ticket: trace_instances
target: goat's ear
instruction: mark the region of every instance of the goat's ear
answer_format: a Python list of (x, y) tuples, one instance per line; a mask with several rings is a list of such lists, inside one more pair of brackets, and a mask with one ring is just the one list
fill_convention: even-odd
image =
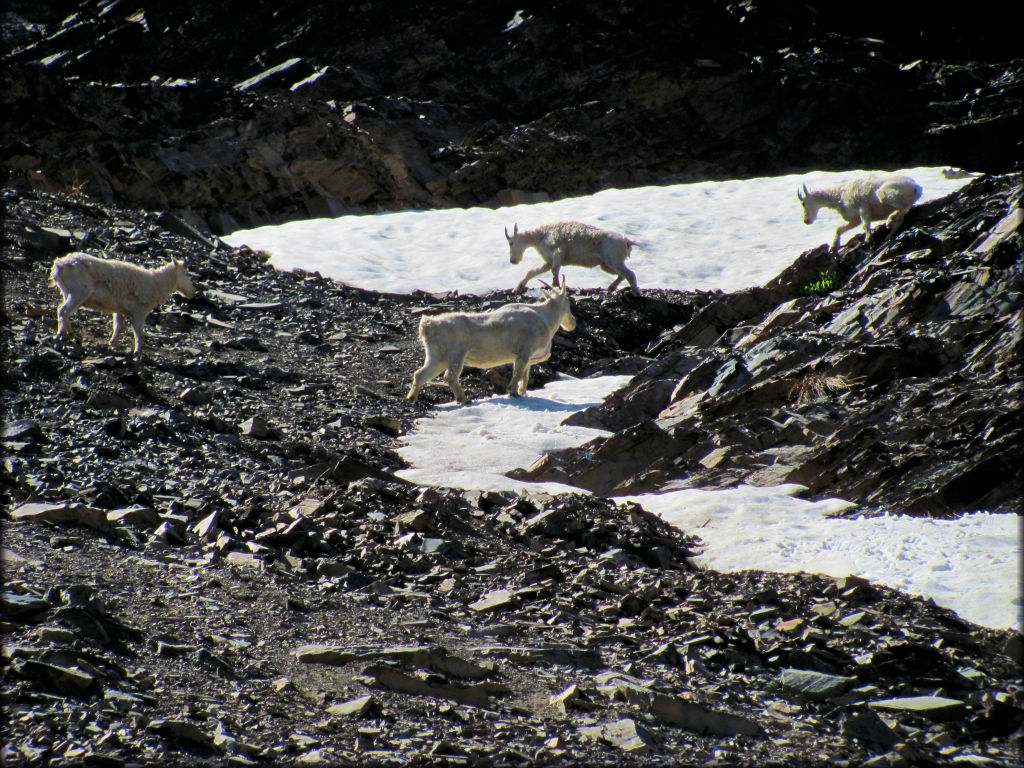
[(513, 236), (519, 235), (518, 234), (518, 224), (516, 223), (514, 223), (514, 227)]
[(797, 194), (798, 200), (802, 201), (803, 199), (803, 195), (800, 189), (798, 187)]

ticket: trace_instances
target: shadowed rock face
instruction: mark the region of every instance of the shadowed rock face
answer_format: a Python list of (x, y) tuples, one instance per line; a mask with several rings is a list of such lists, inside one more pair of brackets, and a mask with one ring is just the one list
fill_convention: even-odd
[(90, 4), (14, 2), (6, 19), (3, 164), (17, 187), (63, 192), (77, 187), (109, 203), (172, 210), (213, 233), (298, 218), (417, 207), (495, 205), (591, 193), (603, 188), (796, 172), (804, 169), (954, 165), (980, 171), (1005, 171), (1021, 155), (1023, 66), (997, 12), (952, 20), (940, 12), (887, 7), (879, 22), (860, 29), (844, 10), (769, 3), (558, 3), (531, 11), (510, 3), (363, 4), (351, 7), (330, 3), (196, 3), (98, 10)]

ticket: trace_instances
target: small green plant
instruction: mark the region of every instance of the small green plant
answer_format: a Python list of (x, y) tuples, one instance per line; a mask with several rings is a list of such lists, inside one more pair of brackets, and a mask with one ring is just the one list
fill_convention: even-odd
[(833, 270), (829, 269), (820, 273), (819, 278), (815, 281), (803, 286), (800, 290), (801, 294), (809, 296), (823, 296), (828, 294), (837, 288), (839, 283), (839, 277)]

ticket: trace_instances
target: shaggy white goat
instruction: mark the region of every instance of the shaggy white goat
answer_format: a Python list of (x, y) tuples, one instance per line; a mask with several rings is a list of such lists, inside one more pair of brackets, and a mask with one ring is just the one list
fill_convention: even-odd
[(160, 268), (147, 269), (126, 262), (98, 258), (79, 251), (54, 260), (50, 274), (50, 283), (61, 290), (64, 300), (58, 310), (58, 339), (69, 333), (70, 315), (81, 306), (113, 315), (113, 330), (109, 343), (113, 347), (122, 329), (122, 320), (127, 317), (132, 323), (135, 338), (134, 355), (138, 358), (142, 355), (144, 321), (151, 311), (166, 301), (175, 291), (188, 298), (194, 296), (195, 290), (183, 264), (175, 259)]
[(467, 399), (458, 379), (464, 366), (486, 369), (510, 363), (514, 365), (507, 392), (514, 397), (525, 394), (531, 365), (545, 361), (550, 357), (552, 340), (559, 327), (571, 332), (577, 325), (571, 310), (571, 302), (563, 280), (560, 288), (543, 290), (545, 301), (537, 304), (512, 303), (490, 312), (452, 313), (422, 317), (419, 326), (419, 336), (426, 357), (423, 366), (415, 372), (407, 399), (414, 400), (425, 385), (447, 368), (447, 381), (458, 404), (464, 404)]
[(624, 277), (635, 293), (639, 293), (635, 274), (624, 264), (632, 247), (640, 244), (618, 233), (602, 229), (579, 222), (569, 221), (548, 224), (531, 229), (520, 231), (516, 223), (512, 236), (504, 229), (510, 248), (510, 262), (518, 265), (526, 248), (534, 247), (544, 260), (544, 264), (530, 270), (516, 287), (517, 292), (523, 290), (530, 279), (548, 270), (552, 272), (553, 283), (558, 284), (560, 268), (564, 266), (599, 267), (606, 272), (617, 276), (607, 290), (613, 290)]
[(874, 175), (867, 175), (830, 188), (809, 191), (806, 184), (796, 193), (804, 209), (804, 223), (809, 225), (815, 221), (819, 208), (826, 207), (836, 210), (846, 222), (836, 229), (831, 249), (838, 249), (841, 234), (862, 224), (867, 237), (871, 234), (870, 222), (885, 219), (889, 225), (891, 235), (897, 231), (908, 211), (922, 194), (922, 188), (910, 177), (899, 175), (881, 177)]

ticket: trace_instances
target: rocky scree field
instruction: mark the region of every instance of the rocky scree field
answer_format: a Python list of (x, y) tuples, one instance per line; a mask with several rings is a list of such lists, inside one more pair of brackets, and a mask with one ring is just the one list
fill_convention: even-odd
[[(437, 387), (418, 405), (402, 397), (421, 356), (414, 330), (420, 312), (449, 307), (486, 307), (508, 296), (384, 296), (339, 285), (314, 274), (276, 272), (261, 254), (227, 248), (171, 215), (112, 208), (81, 197), (8, 192), (2, 265), (5, 287), (4, 524), (5, 762), (12, 764), (254, 764), (677, 765), (681, 764), (878, 765), (940, 764), (957, 756), (1010, 765), (1019, 746), (1021, 635), (969, 625), (946, 608), (853, 578), (755, 572), (721, 574), (692, 567), (701, 542), (637, 508), (582, 494), (554, 497), (415, 487), (396, 478), (395, 440), (449, 392)], [(633, 392), (686, 352), (717, 364), (733, 343), (771, 325), (779, 297), (648, 291), (639, 296), (594, 291), (576, 297), (581, 330), (562, 341), (532, 382), (536, 387), (559, 372), (639, 374), (599, 417), (626, 424)], [(156, 265), (174, 256), (185, 260), (202, 292), (189, 301), (176, 296), (148, 322), (149, 351), (142, 365), (106, 346), (110, 318), (80, 311), (74, 340), (54, 343), (56, 289), (47, 285), (49, 263), (66, 250), (95, 247)], [(1011, 300), (1018, 234), (999, 225), (1019, 193), (1019, 178), (981, 179), (956, 200), (915, 216), (902, 237), (876, 251), (856, 239), (834, 258), (837, 271), (890, 266), (873, 288), (903, 279), (898, 265), (932, 259), (919, 246), (929, 227), (955, 209), (991, 247), (982, 250), (986, 272)], [(765, 291), (791, 291), (824, 263), (822, 252), (809, 252)], [(477, 397), (500, 392), (506, 371), (466, 373), (467, 389)], [(992, 330), (978, 332), (979, 348), (1001, 343), (1013, 306), (988, 313)], [(875, 295), (862, 289), (814, 300), (827, 306)], [(713, 327), (702, 342), (686, 343), (696, 327)], [(817, 309), (803, 323), (843, 313)], [(879, 380), (884, 391), (918, 382)], [(997, 366), (991, 386), (1007, 387)], [(957, 283), (943, 271), (946, 296)]]

